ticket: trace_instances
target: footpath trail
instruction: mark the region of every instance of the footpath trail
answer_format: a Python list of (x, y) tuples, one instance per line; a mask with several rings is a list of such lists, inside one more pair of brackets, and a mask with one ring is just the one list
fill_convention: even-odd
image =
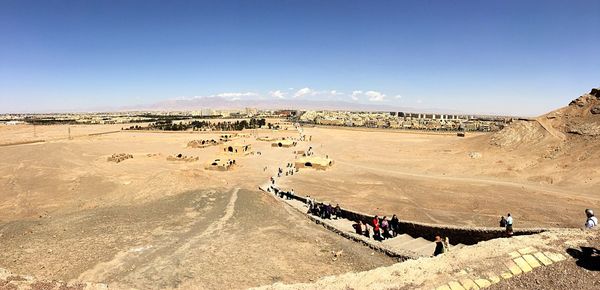
[[(431, 256), (435, 248), (435, 243), (420, 237), (415, 238), (406, 234), (402, 234), (392, 238), (386, 239), (381, 242), (359, 235), (354, 232), (354, 222), (344, 218), (332, 219), (324, 219), (316, 216), (310, 215), (306, 213), (308, 209), (306, 205), (300, 201), (292, 199), (280, 199), (287, 204), (300, 212), (305, 214), (312, 220), (345, 237), (362, 243), (375, 249), (383, 250), (387, 253), (397, 257), (426, 257)], [(457, 249), (465, 245), (450, 246)], [(370, 236), (373, 236), (371, 232)]]
[[(412, 237), (406, 234), (402, 234), (392, 238), (386, 239), (381, 242), (375, 240), (355, 233), (353, 226), (355, 222), (345, 218), (325, 219), (308, 214), (308, 208), (306, 204), (296, 199), (280, 199), (288, 205), (302, 213), (315, 222), (324, 226), (328, 229), (337, 233), (349, 239), (360, 242), (370, 247), (384, 252), (391, 256), (398, 257), (404, 259), (408, 257), (426, 257), (431, 256), (435, 248), (435, 243), (420, 237)], [(263, 191), (273, 194), (270, 187), (278, 188), (277, 184), (271, 184), (267, 183), (258, 187)], [(271, 178), (276, 181), (280, 180), (288, 175), (281, 175), (277, 174)], [(465, 245), (460, 244), (452, 248), (460, 248)], [(301, 137), (302, 130), (298, 127), (298, 131)], [(286, 165), (286, 170), (290, 169)], [(370, 235), (373, 236), (372, 229)]]
[[(185, 226), (185, 230), (148, 241), (146, 245), (141, 246), (117, 253), (111, 260), (98, 263), (97, 265), (83, 273), (75, 280), (80, 281), (99, 281), (116, 283), (120, 286), (133, 285), (144, 285), (148, 288), (156, 288), (156, 283), (160, 283), (161, 288), (166, 287), (176, 287), (189, 270), (182, 266), (186, 261), (189, 255), (206, 247), (205, 242), (208, 238), (222, 231), (234, 214), (239, 188), (235, 188), (231, 191), (226, 205), (216, 205), (210, 208), (204, 217), (193, 219)], [(162, 276), (160, 281), (152, 281), (151, 277)], [(150, 231), (156, 231), (161, 229), (154, 229)]]

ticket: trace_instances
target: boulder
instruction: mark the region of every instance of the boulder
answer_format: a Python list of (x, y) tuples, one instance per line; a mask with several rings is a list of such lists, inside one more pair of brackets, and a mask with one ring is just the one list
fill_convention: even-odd
[(593, 88), (590, 93), (590, 95), (594, 96), (598, 99), (600, 99), (600, 88)]
[(597, 106), (592, 107), (590, 110), (591, 113), (594, 114), (600, 114), (600, 105), (595, 105)]

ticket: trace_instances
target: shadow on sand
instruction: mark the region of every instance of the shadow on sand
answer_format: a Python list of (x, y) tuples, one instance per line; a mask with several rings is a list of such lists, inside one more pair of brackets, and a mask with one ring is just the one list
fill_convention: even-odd
[(575, 259), (577, 259), (576, 264), (581, 267), (591, 271), (600, 271), (600, 250), (592, 247), (581, 247), (581, 249), (577, 249), (571, 248), (567, 249), (567, 253)]

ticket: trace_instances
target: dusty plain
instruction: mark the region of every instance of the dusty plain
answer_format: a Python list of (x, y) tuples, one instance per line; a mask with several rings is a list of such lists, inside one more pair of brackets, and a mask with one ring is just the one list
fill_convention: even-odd
[(312, 136), (312, 145), (317, 155), (327, 155), (336, 162), (328, 171), (306, 171), (280, 181), (283, 186), (305, 195), (310, 195), (324, 202), (338, 203), (342, 206), (362, 212), (390, 216), (395, 213), (402, 219), (431, 223), (496, 227), (501, 216), (509, 212), (515, 217), (515, 227), (582, 227), (581, 216), (585, 208), (599, 208), (600, 202), (597, 192), (600, 181), (599, 161), (600, 154), (593, 145), (569, 151), (554, 159), (544, 158), (548, 148), (515, 147), (507, 149), (489, 145), (492, 134), (467, 134), (466, 139), (453, 135), (413, 133), (404, 131), (382, 130), (369, 131), (344, 128), (305, 128), (306, 134)]
[[(593, 145), (557, 152), (546, 142), (536, 148), (528, 145), (494, 146), (494, 134), (468, 134), (466, 138), (446, 135), (387, 130), (363, 130), (305, 127), (303, 132), (312, 139), (291, 148), (275, 148), (250, 136), (233, 142), (249, 142), (258, 154), (236, 157), (236, 169), (226, 172), (204, 170), (205, 163), (222, 156), (221, 147), (186, 148), (190, 140), (218, 138), (220, 133), (194, 132), (171, 133), (128, 131), (97, 135), (90, 134), (120, 130), (121, 125), (72, 126), (69, 140), (66, 126), (36, 126), (34, 137), (32, 126), (0, 126), (1, 143), (20, 142), (46, 136), (45, 142), (0, 147), (0, 266), (14, 272), (52, 280), (103, 282), (117, 288), (243, 288), (281, 282), (288, 283), (309, 282), (323, 276), (362, 271), (392, 264), (394, 260), (324, 230), (256, 188), (282, 167), (295, 159), (294, 151), (312, 147), (316, 154), (332, 158), (336, 163), (325, 172), (306, 169), (277, 181), (283, 187), (355, 210), (389, 216), (394, 213), (407, 220), (454, 225), (496, 226), (499, 216), (511, 211), (515, 217), (515, 227), (581, 227), (583, 208), (599, 208), (600, 200), (594, 193), (600, 182), (598, 150)], [(245, 133), (282, 137), (299, 137), (294, 127), (279, 131), (251, 130)], [(197, 162), (167, 161), (167, 156), (178, 154), (199, 157)], [(113, 153), (133, 154), (133, 158), (117, 163), (106, 160)]]
[[(238, 166), (231, 172), (206, 171), (203, 166), (209, 161), (220, 156), (221, 147), (186, 148), (187, 142), (194, 139), (218, 138), (219, 133), (160, 133), (131, 131), (73, 138), (59, 138), (49, 142), (0, 147), (0, 184), (1, 188), (0, 213), (0, 266), (18, 274), (29, 275), (45, 280), (103, 282), (116, 289), (200, 288), (205, 289), (244, 288), (279, 282), (307, 282), (323, 276), (370, 269), (394, 263), (393, 259), (329, 232), (288, 208), (271, 196), (256, 188), (277, 170), (275, 166), (287, 157), (293, 158), (292, 149), (272, 149), (269, 142), (250, 141), (261, 154), (235, 158)], [(180, 154), (200, 157), (197, 162), (167, 161), (166, 156)], [(127, 153), (135, 156), (119, 163), (106, 161), (114, 153)], [(51, 127), (52, 132), (66, 132), (66, 128)], [(91, 132), (98, 133), (101, 126), (91, 126)], [(289, 132), (280, 131), (279, 135), (287, 137)], [(0, 127), (5, 129), (23, 132), (10, 127)], [(42, 134), (45, 127), (35, 129)]]

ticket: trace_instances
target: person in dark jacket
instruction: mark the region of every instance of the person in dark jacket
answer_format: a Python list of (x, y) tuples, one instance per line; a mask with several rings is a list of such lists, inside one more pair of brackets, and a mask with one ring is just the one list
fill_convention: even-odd
[(442, 240), (440, 236), (436, 236), (435, 239), (436, 246), (434, 251), (433, 256), (437, 256), (444, 253), (445, 251), (444, 245)]
[(394, 214), (391, 219), (389, 225), (390, 223), (390, 228), (392, 232), (394, 238), (395, 237), (398, 235), (400, 226), (398, 217)]
[(342, 214), (341, 207), (340, 208), (339, 204), (336, 204), (335, 208), (334, 209), (335, 218), (337, 219), (342, 218)]
[(507, 221), (506, 220), (504, 216), (501, 216), (501, 218), (499, 222), (500, 227), (505, 228), (506, 226)]

